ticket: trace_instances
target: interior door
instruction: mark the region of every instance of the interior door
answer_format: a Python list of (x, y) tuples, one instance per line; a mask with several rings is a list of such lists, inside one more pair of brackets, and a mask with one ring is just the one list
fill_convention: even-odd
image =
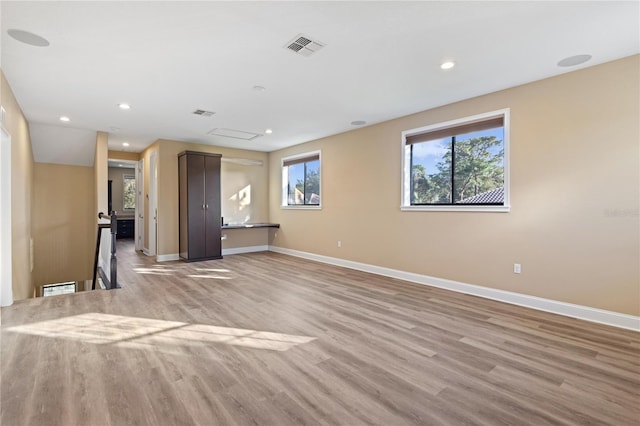
[(13, 303), (12, 282), (12, 248), (11, 209), (11, 137), (2, 126), (0, 129), (1, 136), (0, 149), (0, 211), (3, 211), (0, 215), (0, 306), (8, 306)]
[(149, 245), (146, 254), (150, 256), (155, 256), (157, 253), (157, 179), (157, 150), (150, 153), (149, 178), (149, 192), (148, 196), (149, 200), (149, 212), (147, 216), (149, 219), (147, 220), (148, 240)]
[(136, 192), (135, 215), (135, 251), (141, 251), (144, 247), (144, 158), (138, 161), (136, 168)]

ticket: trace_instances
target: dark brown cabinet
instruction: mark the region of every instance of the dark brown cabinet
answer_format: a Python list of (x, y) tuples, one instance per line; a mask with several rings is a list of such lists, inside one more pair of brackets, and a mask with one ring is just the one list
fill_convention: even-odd
[(220, 173), (221, 155), (190, 151), (186, 151), (178, 154), (179, 176), (179, 242), (180, 258), (189, 261), (196, 261), (222, 258), (221, 251), (221, 216)]

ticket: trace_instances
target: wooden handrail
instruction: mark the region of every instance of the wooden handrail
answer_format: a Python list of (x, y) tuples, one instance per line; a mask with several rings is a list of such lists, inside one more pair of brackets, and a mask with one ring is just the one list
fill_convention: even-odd
[[(113, 210), (108, 216), (102, 212), (98, 212), (98, 219), (109, 219), (111, 223), (99, 223), (97, 226), (97, 233), (96, 248), (94, 260), (94, 268), (93, 275), (92, 290), (96, 290), (96, 285), (98, 270), (100, 269), (101, 276), (107, 283), (107, 289), (111, 289), (120, 288), (117, 281), (117, 262), (116, 247), (117, 225), (117, 213)], [(108, 280), (102, 268), (98, 267), (99, 254), (101, 238), (101, 231), (106, 228), (110, 228), (111, 234), (110, 276)]]

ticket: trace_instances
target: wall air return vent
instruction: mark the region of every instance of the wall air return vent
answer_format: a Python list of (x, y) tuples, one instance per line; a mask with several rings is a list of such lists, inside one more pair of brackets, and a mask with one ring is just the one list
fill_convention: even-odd
[(299, 34), (284, 46), (287, 49), (306, 57), (310, 56), (325, 46), (324, 44), (305, 35)]
[(206, 133), (207, 135), (238, 139), (249, 141), (251, 141), (263, 135), (258, 133), (243, 131), (236, 130), (223, 128), (215, 128)]
[(210, 117), (214, 115), (215, 113), (215, 112), (203, 110), (202, 109), (198, 109), (192, 112), (194, 113), (192, 114), (197, 115), (203, 117)]

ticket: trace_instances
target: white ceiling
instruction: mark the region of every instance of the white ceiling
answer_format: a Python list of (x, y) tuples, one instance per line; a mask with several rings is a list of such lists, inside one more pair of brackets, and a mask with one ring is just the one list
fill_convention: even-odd
[[(229, 147), (269, 151), (353, 129), (352, 120), (363, 120), (372, 124), (449, 103), (639, 53), (639, 2), (517, 2), (448, 1), (328, 2), (124, 2), (0, 2), (2, 37), (1, 66), (31, 126), (35, 158), (52, 159), (69, 152), (69, 140), (75, 140), (74, 151), (88, 150), (84, 155), (93, 161), (96, 130), (109, 132), (109, 149), (140, 151), (160, 137)], [(303, 57), (283, 47), (301, 32), (327, 45), (313, 56)], [(13, 28), (38, 34), (50, 42), (49, 47), (37, 47), (18, 42), (6, 33)], [(265, 134), (250, 141), (206, 135), (215, 127)], [(585, 53), (594, 56), (588, 63), (568, 69), (556, 66), (562, 58)], [(91, 130), (83, 145), (73, 138), (80, 133), (68, 129)], [(456, 61), (456, 67), (443, 72), (438, 65), (447, 58)], [(209, 118), (192, 115), (196, 108), (216, 112)], [(116, 105), (129, 102), (131, 109), (123, 112)], [(61, 114), (72, 118), (70, 123), (59, 122)], [(252, 90), (255, 85), (265, 86), (265, 91)], [(132, 144), (127, 150), (122, 147), (123, 140)]]

